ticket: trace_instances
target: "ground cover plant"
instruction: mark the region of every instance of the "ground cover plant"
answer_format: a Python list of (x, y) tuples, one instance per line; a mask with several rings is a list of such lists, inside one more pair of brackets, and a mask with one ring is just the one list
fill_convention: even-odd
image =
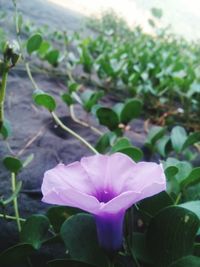
[[(86, 36), (77, 32), (71, 35), (67, 32), (55, 31), (46, 26), (38, 27), (24, 19), (18, 10), (17, 2), (13, 0), (15, 40), (11, 41), (4, 28), (0, 28), (0, 105), (1, 161), (2, 183), (5, 179), (10, 185), (10, 191), (6, 192), (1, 186), (0, 196), (1, 211), (0, 218), (8, 227), (9, 223), (16, 224), (17, 239), (10, 236), (11, 246), (2, 246), (0, 257), (0, 266), (76, 266), (81, 267), (160, 266), (164, 267), (199, 266), (200, 260), (199, 244), (200, 210), (200, 164), (199, 160), (200, 142), (199, 120), (200, 110), (200, 91), (199, 44), (188, 42), (172, 34), (169, 29), (159, 28), (159, 21), (162, 17), (162, 11), (156, 8), (152, 8), (152, 19), (148, 20), (154, 31), (154, 35), (148, 35), (139, 27), (131, 29), (122, 21), (113, 14), (106, 15), (99, 21), (87, 21), (93, 31)], [(28, 130), (10, 123), (9, 118), (8, 83), (10, 78), (18, 72), (27, 76), (32, 88), (32, 98), (25, 99), (29, 105), (34, 107), (31, 112), (37, 112), (37, 120), (41, 120), (39, 114), (45, 113), (49, 124), (54, 125), (50, 129), (53, 133), (49, 146), (53, 146), (57, 135), (61, 144), (68, 138), (73, 147), (73, 140), (77, 140), (86, 149), (83, 157), (66, 160), (65, 156), (61, 156), (40, 174), (44, 179), (40, 180), (40, 192), (28, 190), (24, 187), (23, 175), (32, 166), (31, 170), (40, 168), (33, 153), (29, 153), (29, 148), (40, 135), (44, 135), (43, 128), (18, 151), (10, 144), (16, 135)], [(21, 198), (26, 194), (39, 194), (38, 204), (44, 205), (42, 211), (28, 216), (21, 215), (21, 209), (25, 202), (26, 198), (22, 198), (22, 205), (18, 205)], [(54, 92), (37, 81), (37, 73), (43, 77), (47, 75), (52, 79), (56, 79), (61, 86)], [(43, 158), (48, 158), (49, 147), (45, 147)], [(0, 21), (6, 21), (6, 13), (1, 12)], [(80, 129), (87, 129), (86, 135), (82, 136)], [(71, 154), (67, 146), (64, 155)], [(74, 147), (75, 156), (80, 148)], [(16, 90), (11, 97), (16, 98)], [(90, 143), (90, 133), (94, 137)], [(20, 102), (15, 112), (20, 109)], [(28, 120), (28, 127), (33, 122)], [(35, 149), (40, 150), (40, 143)]]

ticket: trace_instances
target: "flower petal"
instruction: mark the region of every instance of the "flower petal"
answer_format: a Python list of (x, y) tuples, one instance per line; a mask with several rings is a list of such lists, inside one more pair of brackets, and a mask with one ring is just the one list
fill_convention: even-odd
[(42, 201), (51, 204), (53, 204), (65, 206), (75, 207), (94, 214), (98, 214), (100, 208), (100, 204), (96, 198), (94, 197), (78, 191), (72, 188), (70, 189), (58, 188), (50, 191), (46, 194), (43, 197)]
[(122, 153), (115, 153), (111, 155), (110, 156), (108, 162), (107, 170), (106, 174), (107, 186), (109, 187), (113, 187), (114, 191), (119, 194), (120, 193), (122, 192), (122, 189), (127, 179), (131, 176), (133, 176), (133, 172), (134, 168), (137, 164), (128, 156)]
[(166, 180), (163, 168), (161, 164), (152, 163), (144, 162), (139, 162), (141, 163), (137, 163), (134, 167), (134, 170), (132, 176), (126, 182), (124, 186), (123, 191), (130, 190), (141, 193), (140, 200), (144, 198), (149, 197), (162, 191), (166, 190)]
[(90, 193), (92, 190), (91, 186), (91, 182), (88, 177), (86, 172), (84, 170), (79, 162), (75, 162), (66, 166), (66, 165), (62, 164), (58, 164), (56, 167), (45, 172), (42, 187), (42, 191), (43, 195), (45, 195), (50, 192), (54, 189), (60, 188), (71, 189), (69, 188), (74, 188), (78, 191), (80, 191), (86, 193)]
[(137, 164), (126, 155), (121, 153), (115, 153), (109, 156), (105, 155), (98, 155), (82, 158), (81, 164), (87, 173), (96, 189), (96, 191), (100, 190), (100, 191), (105, 189), (109, 191), (114, 191), (116, 195), (120, 193), (123, 186), (125, 182), (133, 173), (133, 167)]
[(100, 212), (103, 213), (117, 213), (121, 211), (124, 211), (130, 207), (137, 202), (140, 198), (140, 193), (132, 191), (126, 191), (114, 198), (108, 202), (104, 204), (105, 203), (101, 203), (101, 208)]
[(104, 188), (104, 184), (107, 167), (109, 156), (105, 155), (98, 154), (98, 155), (91, 156), (87, 157), (83, 157), (80, 162), (81, 164), (81, 165), (88, 175), (94, 188), (97, 190), (100, 190)]

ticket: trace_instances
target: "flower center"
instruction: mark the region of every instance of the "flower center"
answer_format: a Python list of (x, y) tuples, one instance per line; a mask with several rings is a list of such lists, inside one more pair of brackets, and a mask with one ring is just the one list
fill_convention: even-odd
[(98, 200), (100, 202), (106, 203), (115, 197), (117, 195), (111, 190), (107, 190), (103, 189), (105, 190), (101, 190), (96, 193), (95, 196)]

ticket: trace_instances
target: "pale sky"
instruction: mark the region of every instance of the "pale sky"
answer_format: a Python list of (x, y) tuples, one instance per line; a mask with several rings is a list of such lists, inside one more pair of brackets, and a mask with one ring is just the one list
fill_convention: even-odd
[(48, 1), (67, 8), (80, 13), (87, 16), (99, 16), (102, 12), (107, 10), (112, 9), (126, 20), (129, 25), (139, 24), (143, 27), (145, 31), (149, 32), (151, 29), (148, 23), (148, 19), (150, 16), (150, 8), (155, 7), (161, 8), (164, 12), (164, 16), (162, 20), (164, 26), (171, 24), (175, 32), (184, 36), (189, 39), (195, 39), (200, 38), (200, 0), (48, 0)]

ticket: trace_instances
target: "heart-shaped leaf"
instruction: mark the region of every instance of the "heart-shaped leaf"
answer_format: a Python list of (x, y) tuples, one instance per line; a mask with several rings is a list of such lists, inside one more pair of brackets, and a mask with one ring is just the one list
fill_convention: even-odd
[(61, 228), (61, 233), (60, 231), (61, 236), (70, 255), (72, 259), (85, 262), (89, 264), (93, 264), (100, 267), (104, 266), (107, 267), (108, 265), (108, 260), (106, 256), (98, 244), (97, 237), (95, 221), (91, 215), (83, 214), (78, 214), (71, 217), (64, 222)]
[(179, 126), (177, 126), (173, 128), (171, 132), (171, 140), (173, 149), (178, 153), (182, 151), (184, 143), (186, 142), (187, 138), (187, 134), (184, 128)]
[(161, 156), (166, 157), (167, 149), (167, 145), (168, 145), (170, 141), (170, 137), (166, 135), (162, 137), (156, 142), (156, 148), (158, 152)]
[(39, 53), (39, 55), (42, 59), (46, 57), (45, 56), (48, 52), (51, 47), (50, 43), (46, 41), (43, 41), (40, 46), (37, 52), (38, 55)]
[(189, 255), (189, 256), (184, 257), (172, 263), (169, 267), (199, 267), (200, 265), (200, 257), (196, 257), (196, 256)]
[(18, 158), (9, 156), (7, 158), (6, 156), (3, 160), (3, 163), (6, 168), (11, 172), (17, 173), (21, 170), (23, 166), (21, 161)]
[(165, 132), (165, 128), (163, 127), (157, 126), (155, 126), (151, 128), (148, 133), (147, 138), (145, 143), (147, 144), (154, 145), (156, 142), (157, 141), (163, 136)]
[(112, 146), (111, 152), (113, 153), (119, 151), (121, 149), (126, 148), (130, 146), (132, 146), (132, 145), (128, 139), (126, 138), (122, 138), (118, 139), (116, 143)]
[(183, 188), (199, 183), (200, 181), (200, 167), (195, 167), (197, 168), (193, 168), (189, 174), (188, 176), (181, 180), (181, 184), (180, 182), (181, 187), (185, 187)]
[(159, 211), (169, 206), (173, 205), (173, 201), (170, 196), (169, 196), (167, 192), (164, 191), (154, 196), (148, 198), (141, 201), (137, 206), (138, 207), (140, 212), (148, 215), (151, 217), (155, 216)]
[(28, 39), (27, 46), (27, 50), (29, 54), (30, 54), (35, 51), (39, 49), (41, 44), (42, 44), (42, 38), (41, 34), (37, 33), (33, 35)]
[(158, 8), (152, 8), (151, 11), (152, 15), (158, 19), (160, 19), (161, 18), (163, 14), (162, 9)]
[(120, 149), (116, 152), (119, 152), (127, 155), (131, 158), (136, 162), (141, 161), (142, 157), (143, 159), (143, 154), (142, 150), (138, 148), (133, 146), (128, 146), (130, 147), (125, 147), (121, 149)]
[(50, 222), (53, 227), (55, 232), (57, 233), (59, 232), (62, 225), (66, 219), (75, 214), (82, 212), (82, 211), (76, 208), (68, 207), (58, 206), (54, 206), (56, 207), (51, 207), (47, 212), (47, 217), (48, 217)]
[(196, 201), (191, 201), (180, 204), (179, 205), (179, 206), (187, 209), (191, 211), (196, 214), (199, 219), (200, 219), (200, 201), (198, 200)]
[(47, 217), (43, 215), (33, 215), (29, 217), (23, 225), (22, 230), (20, 234), (20, 238), (21, 242), (28, 243), (32, 245), (35, 249), (39, 249), (44, 241), (48, 231), (49, 227), (49, 221)]
[(116, 138), (116, 134), (112, 132), (108, 132), (104, 134), (103, 134), (99, 139), (97, 142), (96, 147), (95, 145), (96, 150), (100, 153), (105, 153)]
[(45, 108), (51, 112), (55, 110), (56, 108), (56, 103), (53, 97), (50, 95), (38, 90), (34, 92), (33, 97), (34, 100), (37, 105), (45, 107)]
[(178, 172), (179, 171), (178, 167), (174, 166), (169, 166), (164, 170), (165, 172), (165, 174), (168, 180), (173, 179)]
[(55, 67), (58, 65), (60, 52), (59, 51), (55, 49), (56, 50), (52, 50), (48, 52), (45, 56), (45, 58), (48, 62), (50, 64)]
[(194, 240), (199, 227), (199, 220), (197, 216), (192, 212), (187, 209), (181, 207), (175, 206), (170, 206), (160, 211), (151, 221), (147, 230), (146, 238), (147, 242), (148, 250), (151, 256), (154, 261), (154, 266), (162, 267), (166, 267), (173, 262), (177, 260), (182, 257), (189, 255), (193, 252)]
[(152, 264), (152, 260), (149, 255), (146, 243), (145, 234), (141, 233), (133, 232), (131, 237), (130, 235), (128, 238), (129, 248), (130, 248), (132, 256), (140, 261), (145, 263)]
[(127, 101), (126, 102), (124, 105), (122, 111), (121, 109), (120, 120), (123, 124), (125, 124), (129, 123), (132, 119), (138, 118), (141, 112), (142, 108), (142, 102), (140, 100), (136, 99), (131, 99)]
[(200, 142), (200, 132), (195, 132), (191, 134), (190, 134), (186, 140), (183, 145), (183, 149), (184, 149), (190, 146), (191, 145), (196, 144), (194, 143)]
[(19, 264), (28, 262), (27, 261), (27, 257), (33, 253), (35, 251), (32, 245), (23, 243), (25, 244), (19, 244), (15, 246), (11, 247), (4, 251), (0, 254), (0, 265), (3, 266), (8, 266), (12, 265), (16, 266)]
[(72, 96), (68, 93), (64, 93), (63, 95), (62, 93), (62, 98), (63, 102), (67, 104), (69, 106), (73, 104), (74, 104), (74, 100)]
[(109, 108), (102, 107), (97, 109), (96, 114), (99, 120), (100, 124), (106, 126), (112, 131), (117, 129), (118, 128), (119, 120), (117, 115), (113, 110)]
[(83, 104), (84, 109), (88, 112), (90, 112), (92, 108), (95, 104), (97, 104), (98, 101), (103, 95), (104, 94), (103, 91), (94, 92), (94, 91), (87, 89), (89, 90), (84, 91), (82, 95), (81, 96), (81, 97)]

